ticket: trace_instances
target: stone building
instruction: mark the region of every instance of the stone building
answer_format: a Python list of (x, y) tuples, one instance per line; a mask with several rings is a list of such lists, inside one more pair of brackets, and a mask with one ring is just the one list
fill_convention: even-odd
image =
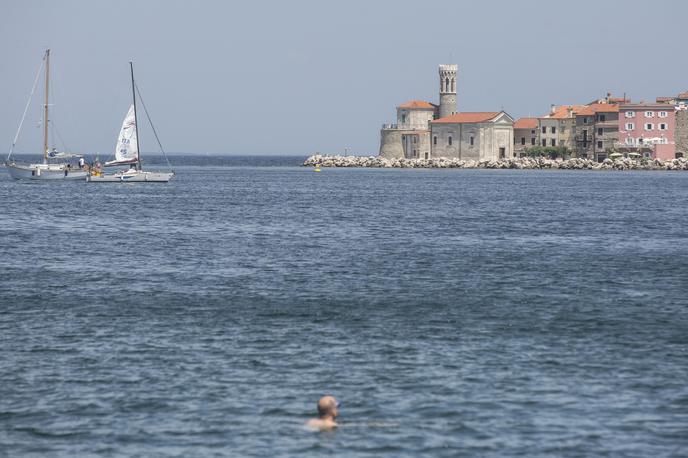
[(619, 105), (616, 103), (606, 103), (593, 103), (586, 106), (576, 114), (575, 138), (576, 142), (576, 154), (578, 157), (594, 159), (601, 162), (608, 157), (608, 151), (617, 146), (619, 135)]
[(538, 132), (539, 132), (539, 127), (538, 118), (521, 118), (516, 120), (513, 126), (514, 134), (514, 155), (517, 157), (523, 156), (526, 149), (540, 144)]
[(674, 140), (675, 130), (675, 111), (672, 105), (664, 103), (639, 103), (637, 104), (625, 104), (619, 105), (619, 141), (618, 148), (620, 152), (628, 153), (632, 152), (640, 154), (646, 157), (651, 157), (666, 160), (675, 158), (676, 149)]
[(567, 147), (573, 154), (576, 146), (575, 138), (576, 128), (576, 114), (584, 109), (585, 105), (564, 105), (556, 106), (552, 105), (549, 115), (538, 118), (538, 129), (540, 136), (540, 146), (547, 147)]
[(457, 93), (456, 82), (458, 67), (456, 64), (444, 64), (439, 66), (440, 86), (440, 96), (439, 117), (441, 118), (455, 114), (457, 111)]
[(379, 156), (387, 158), (431, 158), (430, 131), (429, 121), (441, 117), (442, 113), (452, 114), (456, 112), (456, 82), (458, 66), (454, 64), (439, 65), (440, 101), (440, 106), (425, 101), (413, 100), (397, 107), (397, 122), (393, 124), (383, 124), (380, 136), (380, 145)]
[[(676, 106), (676, 110), (675, 143), (676, 152), (675, 153), (676, 157), (688, 157), (688, 103), (684, 103)], [(686, 99), (688, 99), (688, 93), (686, 93)]]
[(470, 112), (458, 113), (431, 121), (432, 157), (439, 157), (456, 158), (464, 160), (496, 160), (514, 157), (513, 118), (504, 111), (498, 112)]
[(675, 130), (674, 134), (675, 148), (675, 157), (688, 157), (688, 92), (684, 92), (675, 97), (657, 97), (657, 103), (669, 104), (673, 106), (675, 111)]
[(397, 106), (397, 123), (384, 125), (381, 131), (381, 137), (380, 156), (390, 158), (430, 158), (430, 134), (429, 123), (437, 117), (438, 109), (436, 105), (423, 101), (413, 100)]
[(439, 65), (439, 106), (425, 101), (413, 100), (397, 107), (397, 123), (382, 125), (379, 156), (387, 158), (416, 158), (427, 159), (437, 157), (452, 157), (464, 159), (484, 160), (513, 157), (513, 118), (503, 112), (457, 113), (457, 65), (453, 64)]

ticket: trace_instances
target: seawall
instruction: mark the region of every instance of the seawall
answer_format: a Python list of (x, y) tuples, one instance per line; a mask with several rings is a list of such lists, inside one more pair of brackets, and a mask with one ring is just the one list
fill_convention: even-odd
[(638, 159), (622, 158), (614, 160), (607, 159), (600, 163), (590, 159), (575, 158), (563, 160), (559, 159), (554, 160), (543, 158), (517, 158), (492, 161), (469, 161), (450, 158), (417, 159), (352, 156), (325, 155), (312, 155), (304, 161), (303, 166), (310, 167), (358, 167), (381, 168), (455, 168), (474, 169), (478, 168), (491, 169), (553, 169), (576, 170), (681, 170), (688, 171), (688, 159), (684, 158), (669, 160), (650, 159), (644, 158)]

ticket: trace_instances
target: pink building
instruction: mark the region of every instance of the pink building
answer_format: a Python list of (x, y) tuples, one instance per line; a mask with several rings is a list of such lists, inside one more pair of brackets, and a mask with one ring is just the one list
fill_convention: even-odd
[(618, 144), (620, 152), (627, 153), (635, 152), (647, 157), (651, 157), (665, 160), (675, 158), (675, 110), (673, 105), (658, 103), (644, 103), (632, 104), (628, 103), (619, 105), (619, 139)]

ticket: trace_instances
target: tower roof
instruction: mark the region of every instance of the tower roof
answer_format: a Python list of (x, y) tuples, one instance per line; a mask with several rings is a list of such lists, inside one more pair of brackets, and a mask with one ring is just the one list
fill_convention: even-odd
[(411, 100), (400, 105), (396, 108), (411, 109), (430, 109), (434, 110), (436, 107), (436, 105), (425, 101), (417, 100)]

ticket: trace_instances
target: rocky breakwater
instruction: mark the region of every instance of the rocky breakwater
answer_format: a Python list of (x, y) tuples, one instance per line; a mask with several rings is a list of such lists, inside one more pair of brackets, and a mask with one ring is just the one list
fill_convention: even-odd
[(368, 157), (358, 156), (322, 155), (317, 154), (309, 157), (304, 161), (303, 166), (310, 167), (358, 167), (381, 168), (457, 168), (472, 169), (476, 168), (493, 169), (552, 169), (575, 170), (688, 170), (688, 159), (682, 158), (667, 160), (640, 158), (642, 159), (621, 158), (613, 160), (607, 159), (599, 163), (590, 159), (574, 158), (564, 160), (560, 159), (534, 158), (526, 157), (500, 160), (496, 161), (469, 161), (453, 158), (413, 159), (398, 158), (390, 159), (372, 156)]

